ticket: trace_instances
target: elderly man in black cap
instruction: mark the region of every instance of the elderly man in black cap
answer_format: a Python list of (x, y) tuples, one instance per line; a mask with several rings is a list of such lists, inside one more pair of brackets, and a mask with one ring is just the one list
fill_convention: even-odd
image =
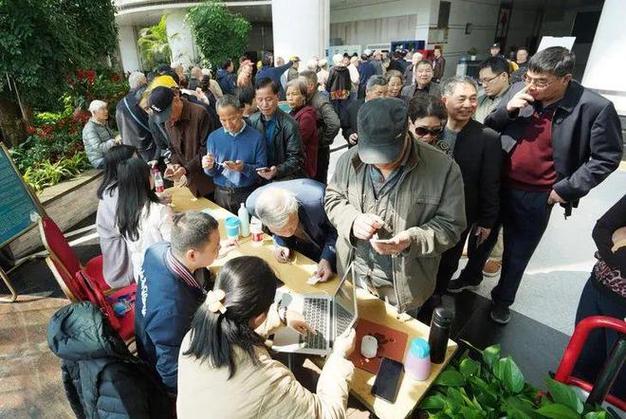
[(456, 244), (466, 226), (463, 184), (459, 167), (455, 162), (433, 148), (413, 139), (407, 130), (407, 108), (403, 100), (395, 98), (380, 98), (365, 102), (358, 115), (359, 145), (349, 150), (338, 161), (335, 173), (327, 188), (325, 199), (325, 209), (330, 221), (337, 228), (338, 236), (336, 244), (338, 273), (343, 274), (352, 262), (358, 286), (394, 305), (402, 312), (419, 308), (433, 293), (441, 254)]
[(179, 91), (166, 87), (156, 87), (149, 96), (149, 103), (151, 111), (157, 125), (165, 131), (169, 140), (171, 153), (170, 159), (172, 164), (165, 172), (166, 177), (179, 179), (184, 175), (187, 180), (187, 185), (195, 197), (206, 196), (213, 192), (214, 186), (210, 178), (204, 174), (201, 163), (201, 159), (206, 153), (206, 143), (208, 134), (215, 129), (207, 112), (202, 106), (192, 103), (181, 97)]

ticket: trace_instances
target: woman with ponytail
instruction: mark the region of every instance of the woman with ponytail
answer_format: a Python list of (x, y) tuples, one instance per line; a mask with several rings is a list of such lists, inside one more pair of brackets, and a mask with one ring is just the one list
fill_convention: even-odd
[(300, 315), (274, 303), (277, 278), (269, 265), (259, 257), (247, 256), (233, 259), (227, 262), (220, 271), (213, 290), (208, 293), (205, 301), (196, 312), (189, 332), (183, 340), (178, 363), (178, 387), (177, 414), (179, 419), (206, 418), (345, 418), (349, 384), (354, 367), (347, 358), (354, 348), (355, 334), (353, 330), (335, 340), (333, 353), (328, 358), (317, 383), (317, 394), (311, 393), (300, 384), (288, 368), (271, 358), (264, 340), (279, 327), (288, 326), (303, 334), (312, 333)]

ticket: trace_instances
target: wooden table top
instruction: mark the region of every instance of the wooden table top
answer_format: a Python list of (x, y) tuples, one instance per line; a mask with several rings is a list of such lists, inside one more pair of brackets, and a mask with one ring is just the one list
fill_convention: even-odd
[[(445, 361), (441, 364), (433, 364), (429, 380), (419, 382), (404, 375), (395, 404), (390, 403), (371, 394), (371, 388), (375, 379), (375, 375), (356, 367), (350, 389), (353, 395), (362, 402), (381, 419), (405, 417), (409, 415), (428, 390), (435, 379), (452, 357), (457, 348), (455, 341), (449, 340)], [(316, 269), (317, 264), (305, 256), (298, 253), (294, 262), (287, 264), (281, 264), (274, 257), (272, 251), (273, 247), (271, 237), (266, 236), (262, 245), (254, 244), (249, 237), (240, 239), (239, 247), (213, 263), (212, 268), (219, 269), (227, 260), (240, 256), (258, 256), (270, 264), (281, 281), (292, 291), (303, 294), (326, 293), (333, 296), (339, 283), (337, 275), (326, 283), (319, 283), (314, 286), (305, 283)], [(408, 334), (407, 347), (412, 338), (417, 337), (428, 339), (429, 327), (405, 314), (399, 315), (395, 308), (361, 289), (357, 289), (359, 317)], [(233, 214), (204, 198), (195, 199), (187, 188), (171, 188), (172, 194), (173, 210), (177, 212), (192, 210), (207, 212), (219, 221), (221, 237), (225, 237), (224, 220)]]

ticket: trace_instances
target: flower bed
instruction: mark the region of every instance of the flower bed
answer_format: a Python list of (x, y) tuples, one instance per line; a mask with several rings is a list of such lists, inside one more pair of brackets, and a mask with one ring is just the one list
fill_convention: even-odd
[(119, 74), (105, 71), (98, 74), (93, 70), (81, 70), (67, 77), (68, 92), (61, 98), (64, 110), (58, 113), (46, 112), (35, 113), (32, 123), (27, 129), (28, 136), (26, 141), (11, 149), (11, 155), (27, 183), (38, 192), (45, 188), (74, 177), (91, 167), (85, 153), (82, 138), (82, 130), (90, 115), (86, 109), (92, 100), (99, 99), (108, 103), (110, 115), (114, 115), (117, 102), (124, 96), (128, 89), (127, 84)]

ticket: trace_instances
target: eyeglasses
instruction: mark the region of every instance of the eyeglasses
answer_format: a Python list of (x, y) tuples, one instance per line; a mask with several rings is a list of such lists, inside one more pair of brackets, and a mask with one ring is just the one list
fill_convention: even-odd
[(489, 79), (480, 79), (479, 82), (483, 86), (488, 84), (500, 76), (500, 75), (504, 73), (502, 72)]
[(432, 129), (424, 127), (416, 127), (415, 130), (415, 134), (419, 136), (420, 137), (425, 137), (426, 135), (430, 135), (434, 137), (438, 137), (443, 132), (443, 128), (441, 127)]
[(541, 89), (546, 88), (552, 84), (556, 81), (556, 79), (550, 80), (552, 81), (548, 81), (544, 79), (539, 79), (531, 78), (526, 74), (525, 74), (523, 79), (526, 85), (530, 85), (532, 84), (536, 85), (534, 86)]

